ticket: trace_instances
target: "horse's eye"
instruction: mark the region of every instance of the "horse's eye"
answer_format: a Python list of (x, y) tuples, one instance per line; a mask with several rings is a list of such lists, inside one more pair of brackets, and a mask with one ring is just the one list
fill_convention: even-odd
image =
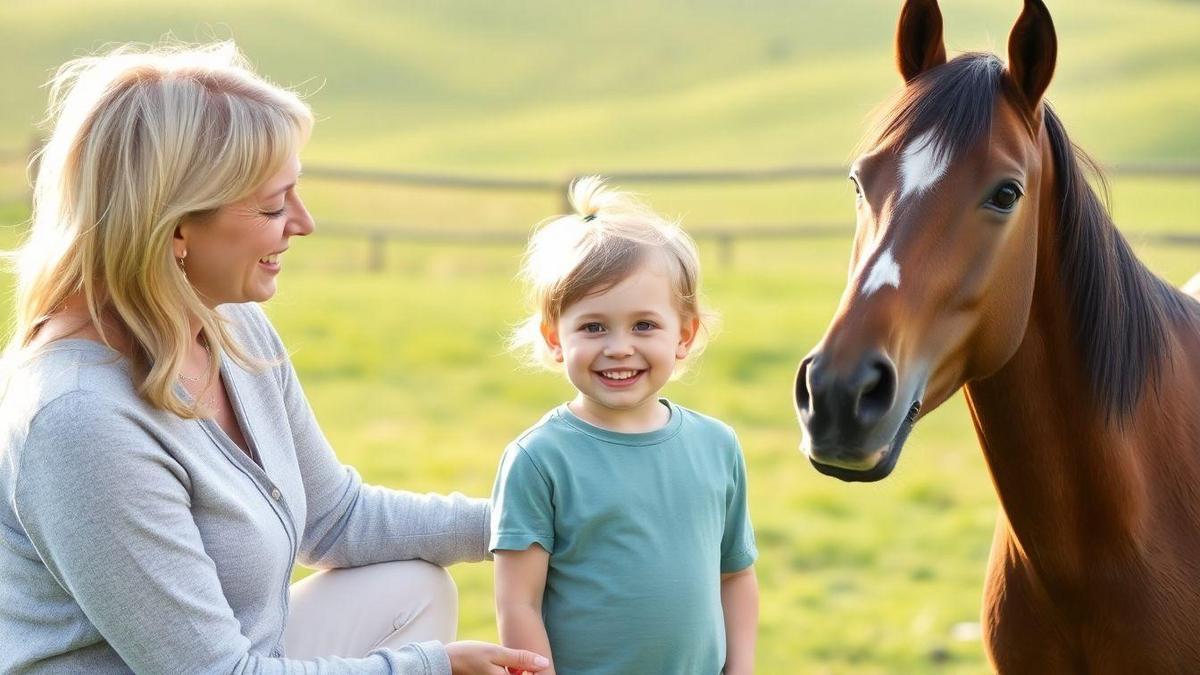
[(848, 177), (851, 183), (852, 183), (857, 197), (861, 197), (863, 196), (860, 184), (855, 176), (852, 175)]
[(1022, 194), (1018, 186), (1010, 182), (1002, 185), (995, 191), (986, 204), (990, 208), (1005, 213), (1010, 212), (1018, 201)]

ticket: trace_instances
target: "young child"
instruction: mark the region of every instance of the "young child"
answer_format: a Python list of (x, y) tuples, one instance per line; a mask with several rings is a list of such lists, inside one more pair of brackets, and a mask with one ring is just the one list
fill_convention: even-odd
[(514, 345), (527, 348), (544, 364), (563, 367), (577, 393), (571, 401), (552, 410), (505, 449), (494, 488), (490, 548), (494, 553), (498, 623), (502, 643), (548, 655), (557, 674), (735, 675), (753, 672), (758, 608), (757, 582), (752, 565), (758, 555), (747, 511), (746, 465), (731, 427), (657, 396), (684, 359), (699, 352), (706, 315), (699, 304), (699, 265), (694, 242), (677, 226), (664, 220), (627, 194), (609, 189), (594, 176), (573, 183), (569, 196), (576, 213), (551, 220), (532, 237), (522, 270), (537, 309), (517, 333)]

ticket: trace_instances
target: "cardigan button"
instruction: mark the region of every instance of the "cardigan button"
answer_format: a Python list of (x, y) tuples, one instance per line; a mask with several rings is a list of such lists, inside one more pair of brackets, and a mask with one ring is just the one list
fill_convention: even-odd
[(273, 500), (278, 501), (281, 499), (281, 491), (277, 488), (272, 488), (270, 495)]

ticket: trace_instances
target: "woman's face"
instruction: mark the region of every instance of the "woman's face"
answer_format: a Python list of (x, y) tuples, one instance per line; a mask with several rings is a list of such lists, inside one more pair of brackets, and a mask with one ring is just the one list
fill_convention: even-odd
[(175, 258), (182, 258), (187, 278), (207, 306), (214, 307), (221, 304), (266, 301), (276, 293), (276, 277), (282, 269), (282, 254), (288, 247), (291, 236), (306, 236), (314, 230), (313, 220), (296, 191), (300, 168), (299, 157), (292, 157), (281, 170), (245, 199), (222, 206), (208, 218), (187, 220), (179, 227), (174, 242)]

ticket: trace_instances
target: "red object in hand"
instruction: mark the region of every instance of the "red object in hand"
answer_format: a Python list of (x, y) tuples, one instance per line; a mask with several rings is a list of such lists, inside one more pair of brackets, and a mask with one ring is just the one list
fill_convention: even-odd
[(521, 675), (526, 672), (520, 669), (513, 667), (506, 667), (506, 670), (513, 675)]

